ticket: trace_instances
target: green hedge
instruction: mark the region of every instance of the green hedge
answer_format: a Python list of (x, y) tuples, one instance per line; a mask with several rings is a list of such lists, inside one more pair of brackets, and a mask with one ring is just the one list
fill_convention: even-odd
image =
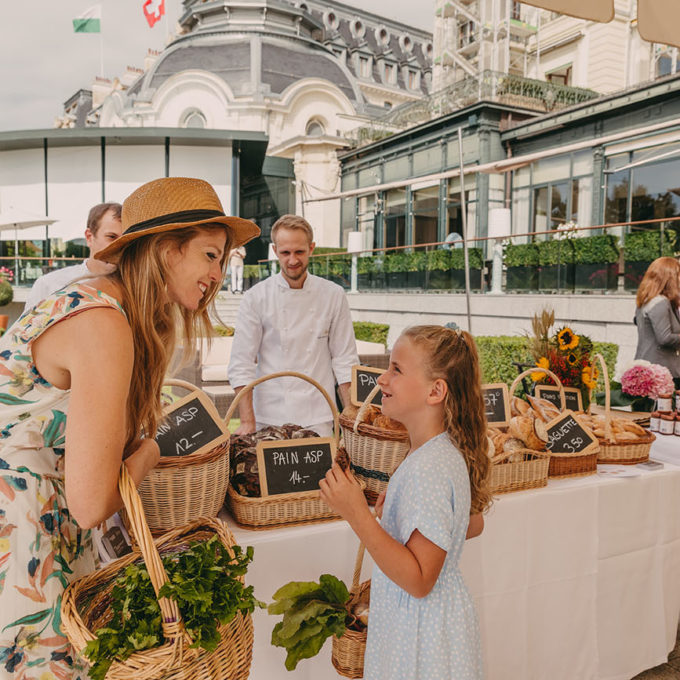
[(353, 322), (354, 331), (356, 339), (359, 340), (371, 342), (382, 343), (386, 348), (387, 344), (387, 337), (390, 325), (370, 322), (357, 322)]
[(247, 264), (249, 265), (244, 265), (244, 269), (243, 274), (244, 277), (255, 277), (260, 278), (260, 264)]
[(535, 243), (529, 243), (525, 244), (506, 244), (504, 251), (504, 264), (509, 267), (524, 266), (535, 266), (539, 264), (539, 252)]
[[(503, 336), (479, 336), (475, 338), (479, 353), (483, 383), (505, 382), (509, 387), (518, 374), (518, 369), (511, 362), (533, 363), (528, 348), (528, 342), (525, 337)], [(608, 368), (610, 381), (613, 377), (619, 348), (615, 343), (593, 342), (594, 352), (601, 353)], [(596, 389), (604, 389), (601, 375)], [(523, 393), (520, 386), (516, 393)]]
[(219, 324), (214, 326), (212, 326), (217, 336), (224, 337), (229, 337), (234, 335), (234, 328), (230, 326), (227, 326)]
[(662, 244), (659, 230), (649, 230), (632, 232), (625, 235), (624, 244), (624, 259), (627, 261), (635, 261), (650, 262), (661, 256), (672, 256), (676, 237), (675, 231), (671, 229), (665, 229), (663, 243)]
[(583, 264), (614, 263), (618, 262), (619, 256), (619, 250), (617, 238), (612, 235), (604, 234), (606, 235), (596, 235), (576, 238), (571, 241), (574, 249), (575, 262)]
[(571, 240), (554, 240), (542, 241), (537, 243), (538, 251), (539, 264), (545, 266), (561, 264), (569, 264), (575, 262), (575, 257), (574, 248)]

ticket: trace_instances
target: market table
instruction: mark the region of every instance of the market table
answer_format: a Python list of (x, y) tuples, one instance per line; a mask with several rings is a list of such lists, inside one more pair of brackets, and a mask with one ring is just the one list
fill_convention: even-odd
[[(659, 437), (653, 446), (651, 458), (664, 461), (663, 469), (626, 468), (640, 474), (623, 478), (603, 474), (565, 480), (550, 479), (546, 488), (499, 496), (487, 517), (483, 535), (467, 542), (461, 564), (464, 577), (474, 597), (480, 621), (487, 680), (628, 680), (643, 670), (664, 662), (675, 644), (680, 608), (680, 437)], [(344, 521), (260, 531), (243, 530), (227, 518), (239, 544), (255, 546), (255, 559), (248, 576), (258, 598), (269, 601), (277, 588), (292, 580), (317, 580), (321, 573), (332, 573), (350, 584), (358, 541)], [(291, 674), (284, 669), (285, 650), (270, 646), (271, 628), (281, 617), (271, 617), (262, 611), (255, 614), (254, 660), (250, 677), (256, 680), (283, 678), (311, 680), (338, 680), (330, 661), (330, 640), (315, 659), (302, 661)], [(363, 578), (369, 578), (371, 563), (365, 559)]]

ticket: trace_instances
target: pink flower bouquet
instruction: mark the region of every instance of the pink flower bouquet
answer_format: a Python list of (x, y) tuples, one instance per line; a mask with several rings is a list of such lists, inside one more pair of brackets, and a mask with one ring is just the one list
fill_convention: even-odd
[(630, 404), (634, 410), (647, 411), (652, 410), (654, 404), (653, 400), (657, 399), (662, 394), (672, 393), (674, 389), (673, 379), (669, 370), (665, 367), (642, 360), (635, 360), (624, 372), (621, 377), (620, 390), (620, 395), (616, 395), (612, 390), (612, 405), (624, 405), (614, 403), (615, 397), (620, 397), (624, 403)]

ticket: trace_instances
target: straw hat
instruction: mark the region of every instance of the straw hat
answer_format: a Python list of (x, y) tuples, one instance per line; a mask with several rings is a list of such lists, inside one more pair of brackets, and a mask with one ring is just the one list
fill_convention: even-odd
[(229, 227), (232, 237), (231, 248), (243, 245), (260, 234), (260, 230), (252, 221), (225, 214), (219, 199), (211, 185), (201, 179), (170, 177), (155, 180), (141, 186), (123, 202), (121, 219), (123, 231), (122, 235), (105, 248), (93, 255), (97, 259), (113, 263), (117, 262), (121, 252), (130, 242), (147, 235), (199, 225), (213, 223), (225, 224)]

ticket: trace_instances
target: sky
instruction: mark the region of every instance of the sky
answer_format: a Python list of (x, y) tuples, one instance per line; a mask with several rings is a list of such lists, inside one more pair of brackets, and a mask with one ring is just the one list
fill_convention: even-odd
[[(100, 74), (100, 48), (103, 47), (104, 76), (111, 79), (122, 74), (127, 65), (141, 68), (148, 48), (162, 49), (181, 12), (182, 0), (166, 0), (166, 18), (150, 29), (141, 10), (145, 0), (102, 0), (102, 34), (74, 34), (72, 20), (95, 4), (90, 0), (35, 0), (31, 2), (3, 2), (0, 30), (0, 57), (2, 85), (0, 92), (0, 131), (52, 128), (56, 117), (62, 114), (64, 101), (81, 88), (89, 88), (94, 77)], [(432, 31), (435, 0), (342, 0), (344, 4), (359, 7), (379, 15), (383, 14), (414, 27)]]

